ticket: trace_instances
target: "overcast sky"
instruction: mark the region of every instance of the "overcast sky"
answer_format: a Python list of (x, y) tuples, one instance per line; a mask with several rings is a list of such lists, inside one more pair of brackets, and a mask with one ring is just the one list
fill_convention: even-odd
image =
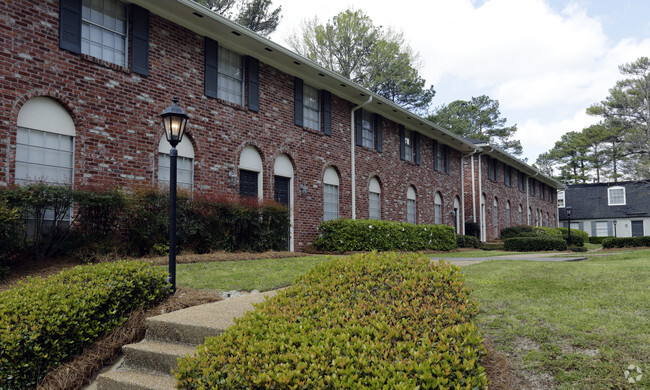
[(368, 13), (375, 23), (401, 30), (414, 50), (420, 53), (423, 64), (421, 74), (436, 91), (434, 107), (484, 94), (499, 101), (502, 116), (518, 126), (517, 138), (521, 140), (526, 158), (532, 165), (539, 154), (549, 150), (566, 131), (578, 131), (598, 120), (585, 114), (587, 106), (604, 99), (620, 75), (618, 65), (631, 62), (642, 56), (650, 56), (650, 0), (435, 0), (334, 0), (307, 2), (303, 0), (273, 0), (273, 6), (281, 5), (283, 17), (278, 29), (270, 38), (288, 48), (285, 38), (297, 28), (304, 19), (317, 16), (324, 22), (350, 6)]

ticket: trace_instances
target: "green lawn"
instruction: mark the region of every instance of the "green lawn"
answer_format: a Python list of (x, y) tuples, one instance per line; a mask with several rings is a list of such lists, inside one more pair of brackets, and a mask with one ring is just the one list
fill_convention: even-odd
[[(639, 250), (606, 256), (594, 256), (587, 261), (558, 263), (515, 261), (488, 261), (463, 268), (473, 295), (481, 304), (480, 324), (484, 332), (508, 358), (523, 377), (543, 377), (550, 374), (556, 389), (650, 388), (650, 250)], [(626, 382), (624, 371), (629, 364), (639, 365), (644, 375), (639, 384), (631, 385)]]
[(177, 285), (181, 287), (188, 287), (196, 289), (207, 289), (220, 291), (241, 290), (249, 291), (253, 290), (266, 291), (290, 285), (296, 277), (306, 272), (318, 264), (328, 260), (329, 256), (312, 256), (308, 257), (296, 257), (288, 258), (239, 261), (229, 261), (202, 263), (184, 264), (177, 265)]
[(519, 255), (531, 253), (535, 252), (523, 252), (501, 251), (497, 250), (493, 251), (477, 249), (475, 250), (454, 252), (446, 253), (444, 252), (432, 254), (426, 254), (430, 257), (451, 258), (459, 258), (457, 257), (465, 258), (465, 257), (469, 258), (492, 257), (496, 256), (513, 255)]

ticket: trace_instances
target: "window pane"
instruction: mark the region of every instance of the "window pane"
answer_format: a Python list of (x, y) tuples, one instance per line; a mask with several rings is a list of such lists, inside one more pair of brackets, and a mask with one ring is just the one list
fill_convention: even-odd
[(98, 0), (88, 1), (84, 0), (82, 8), (82, 53), (114, 63), (121, 66), (125, 66), (125, 62), (126, 54), (125, 50), (126, 30), (126, 6), (122, 3), (115, 0)]
[[(193, 159), (179, 156), (177, 159), (177, 183), (178, 187), (193, 190)], [(160, 185), (170, 186), (170, 177), (171, 173), (170, 168), (170, 158), (169, 154), (163, 153), (159, 153), (158, 182)]]
[(379, 193), (371, 192), (369, 194), (369, 219), (377, 219), (377, 220), (381, 219), (381, 197)]
[(72, 177), (73, 155), (72, 149), (73, 141), (72, 137), (30, 129), (19, 128), (17, 134), (15, 179), (18, 184), (33, 181), (42, 181), (55, 184), (72, 184)]
[(219, 46), (218, 65), (219, 80), (218, 81), (218, 96), (222, 99), (237, 104), (243, 104), (243, 63), (242, 56), (228, 49)]
[(362, 111), (362, 146), (370, 148), (374, 148), (375, 144), (374, 137), (374, 131), (373, 114), (367, 111)]
[(416, 201), (411, 199), (407, 199), (407, 222), (414, 224), (416, 223)]
[(323, 220), (326, 221), (336, 219), (339, 217), (338, 212), (339, 203), (338, 186), (334, 185), (324, 184), (324, 213)]

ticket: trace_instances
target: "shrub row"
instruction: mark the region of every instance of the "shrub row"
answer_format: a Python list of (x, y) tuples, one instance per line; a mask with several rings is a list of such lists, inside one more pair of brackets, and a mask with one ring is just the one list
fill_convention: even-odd
[(607, 238), (602, 241), (603, 248), (616, 248), (633, 247), (637, 247), (650, 246), (650, 236), (643, 236), (639, 237), (622, 237), (618, 238), (612, 237)]
[(487, 388), (487, 378), (478, 360), (484, 355), (481, 336), (475, 321), (479, 309), (464, 283), (464, 277), (458, 268), (445, 263), (432, 264), (429, 258), (417, 254), (371, 253), (332, 260), (319, 266), (300, 278), (290, 287), (248, 313), (219, 337), (206, 339), (205, 344), (198, 347), (197, 355), (180, 359), (177, 374), (178, 388), (261, 389), (335, 389), (388, 388), (395, 389), (436, 388)]
[[(136, 253), (140, 255), (164, 251), (168, 246), (168, 222), (169, 200), (168, 191), (147, 187), (126, 190), (94, 187), (75, 190), (67, 186), (50, 186), (40, 183), (0, 189), (0, 261), (24, 250), (33, 257), (43, 258), (62, 253), (85, 255), (89, 253), (112, 251), (116, 247), (125, 253)], [(221, 197), (204, 197), (196, 196), (180, 191), (177, 204), (177, 233), (179, 250), (187, 250), (201, 253), (218, 250), (233, 251), (260, 251), (285, 249), (289, 228), (289, 214), (286, 208), (274, 202), (259, 204), (256, 200)], [(75, 207), (74, 218), (70, 219), (71, 205)], [(25, 228), (28, 222), (31, 228)]]
[(167, 294), (166, 272), (141, 262), (119, 262), (87, 266), (79, 266), (45, 279), (39, 278), (29, 279), (12, 289), (0, 292), (0, 381), (0, 389), (32, 388), (52, 368), (81, 352), (84, 347), (124, 322), (133, 309), (161, 301)]
[(505, 228), (501, 230), (501, 238), (505, 240), (512, 238), (537, 237), (547, 237), (564, 238), (568, 246), (575, 246), (582, 247), (589, 238), (588, 234), (586, 232), (576, 229), (571, 229), (571, 243), (568, 239), (568, 228), (556, 228), (521, 225), (519, 226), (513, 226)]
[(480, 245), (480, 249), (488, 251), (499, 251), (504, 250), (504, 244), (502, 243), (497, 242), (495, 243), (481, 243)]
[(588, 240), (589, 243), (594, 244), (602, 244), (604, 240), (610, 238), (615, 238), (612, 236), (590, 236)]
[(536, 237), (517, 237), (504, 240), (504, 249), (508, 251), (517, 251), (521, 252), (534, 251), (550, 251), (557, 250), (562, 251), (567, 250), (567, 243), (564, 239), (555, 237), (547, 237), (540, 236)]
[(324, 222), (319, 225), (320, 236), (313, 242), (318, 249), (331, 252), (364, 251), (378, 251), (397, 250), (414, 251), (426, 249), (437, 250), (450, 250), (457, 247), (455, 230), (451, 226), (441, 225), (419, 225), (389, 221), (371, 220), (352, 220), (338, 219)]
[(479, 240), (474, 236), (468, 235), (457, 235), (457, 246), (460, 248), (479, 248), (480, 244)]

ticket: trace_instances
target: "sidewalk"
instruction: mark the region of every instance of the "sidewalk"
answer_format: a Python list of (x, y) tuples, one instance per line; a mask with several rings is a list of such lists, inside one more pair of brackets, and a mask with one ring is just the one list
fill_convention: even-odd
[(454, 265), (461, 266), (476, 264), (484, 261), (493, 260), (539, 261), (548, 262), (570, 262), (586, 260), (588, 257), (579, 255), (575, 256), (567, 256), (567, 252), (558, 252), (556, 253), (548, 252), (543, 253), (523, 254), (506, 255), (482, 257), (454, 257), (446, 258), (443, 256), (430, 256), (431, 259), (435, 261), (443, 260)]

